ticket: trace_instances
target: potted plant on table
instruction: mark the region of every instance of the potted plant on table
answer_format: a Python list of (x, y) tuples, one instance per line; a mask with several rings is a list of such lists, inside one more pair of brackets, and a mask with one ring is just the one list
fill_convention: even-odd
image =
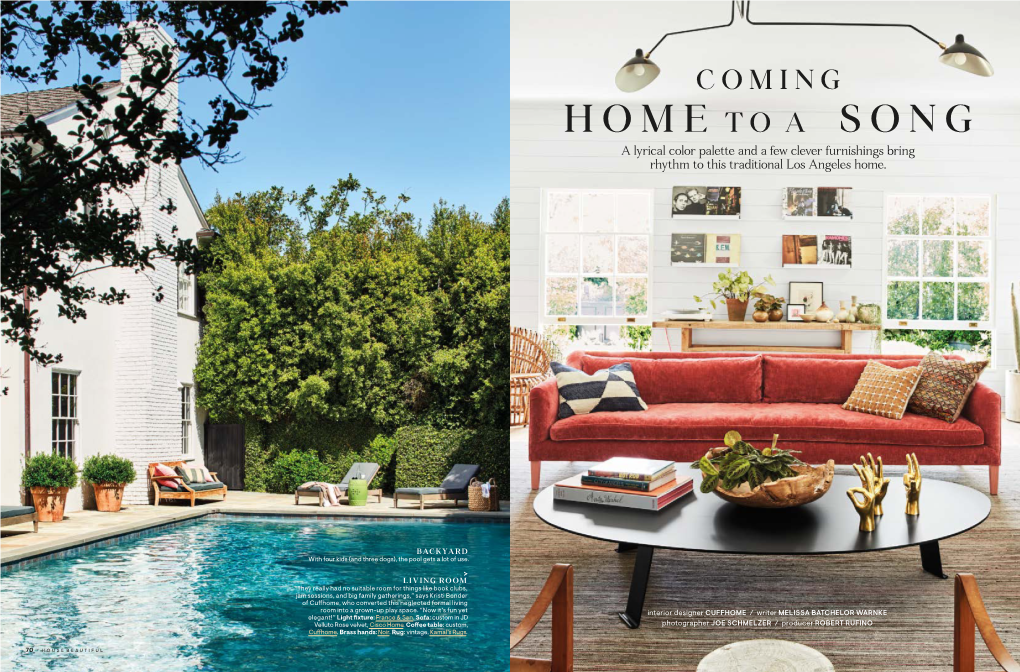
[(77, 465), (73, 460), (56, 454), (41, 453), (31, 457), (26, 461), (21, 480), (22, 486), (31, 492), (34, 507), (41, 522), (58, 522), (62, 520), (68, 490), (77, 485)]
[(780, 321), (783, 316), (782, 306), (785, 302), (784, 298), (774, 296), (764, 292), (762, 286), (755, 290), (753, 295), (756, 299), (755, 306), (755, 310), (751, 317), (757, 322), (776, 321)]
[(749, 300), (752, 295), (765, 292), (764, 285), (768, 284), (774, 286), (776, 282), (768, 275), (761, 285), (757, 285), (749, 274), (745, 271), (740, 271), (735, 274), (732, 268), (718, 274), (718, 281), (713, 283), (711, 294), (693, 297), (697, 303), (708, 301), (714, 309), (717, 305), (717, 301), (725, 300), (729, 321), (744, 321)]
[(86, 459), (81, 476), (85, 482), (92, 484), (94, 490), (97, 508), (100, 512), (118, 512), (121, 508), (123, 493), (126, 485), (134, 481), (136, 477), (134, 466), (130, 460), (111, 455), (95, 455)]

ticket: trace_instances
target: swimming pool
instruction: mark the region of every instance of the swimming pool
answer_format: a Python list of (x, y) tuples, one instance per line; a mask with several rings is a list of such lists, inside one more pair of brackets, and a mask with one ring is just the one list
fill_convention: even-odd
[[(4, 670), (249, 671), (343, 669), (395, 672), (506, 670), (510, 627), (505, 610), (509, 580), (509, 524), (494, 522), (371, 521), (213, 515), (110, 544), (8, 570), (2, 580), (2, 655)], [(301, 586), (356, 585), (398, 585), (404, 576), (462, 577), (467, 572), (468, 616), (466, 637), (384, 637), (373, 635), (310, 636), (309, 608), (296, 597)], [(327, 564), (316, 557), (415, 557), (419, 548), (468, 548), (468, 562), (417, 566), (402, 562)]]

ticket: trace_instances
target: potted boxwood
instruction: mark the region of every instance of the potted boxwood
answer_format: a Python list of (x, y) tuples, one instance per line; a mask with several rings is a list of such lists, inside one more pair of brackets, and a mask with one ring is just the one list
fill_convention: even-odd
[(56, 454), (41, 453), (29, 458), (26, 462), (22, 475), (21, 484), (32, 493), (34, 507), (38, 515), (38, 520), (44, 522), (57, 522), (62, 521), (68, 490), (77, 485), (77, 465), (73, 460)]
[(136, 477), (134, 466), (130, 460), (118, 457), (112, 454), (106, 455), (95, 455), (86, 459), (81, 476), (85, 482), (92, 484), (94, 490), (97, 508), (100, 512), (118, 512), (121, 508), (123, 493), (126, 485), (134, 481)]

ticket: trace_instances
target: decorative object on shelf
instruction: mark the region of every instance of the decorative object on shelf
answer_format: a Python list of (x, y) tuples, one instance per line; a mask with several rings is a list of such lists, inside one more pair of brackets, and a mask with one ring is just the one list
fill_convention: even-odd
[(848, 322), (850, 314), (848, 309), (846, 305), (846, 301), (841, 300), (839, 303), (840, 309), (835, 317), (839, 322)]
[(822, 266), (852, 267), (852, 240), (850, 236), (844, 235), (826, 235), (822, 241), (821, 254), (819, 265)]
[(756, 298), (755, 307), (755, 311), (752, 316), (756, 322), (775, 321), (780, 321), (783, 316), (782, 306), (785, 302), (785, 298), (780, 297), (776, 297), (771, 294), (765, 293), (763, 287), (758, 287), (752, 295)]
[(833, 311), (828, 307), (824, 301), (823, 301), (819, 307), (815, 310), (816, 319), (821, 322), (828, 322), (832, 320), (835, 315)]
[(855, 464), (854, 468), (862, 482), (862, 486), (848, 489), (847, 495), (860, 516), (859, 531), (864, 532), (872, 532), (875, 528), (875, 508), (879, 487), (875, 474), (870, 465), (863, 466)]
[(858, 321), (858, 311), (857, 296), (852, 296), (851, 302), (851, 306), (849, 312), (849, 322), (854, 323)]
[(816, 467), (803, 463), (792, 452), (777, 448), (778, 434), (774, 434), (772, 446), (759, 451), (741, 438), (737, 431), (729, 431), (724, 438), (725, 446), (712, 449), (690, 467), (700, 469), (704, 477), (700, 488), (703, 493), (713, 492), (725, 501), (752, 508), (786, 508), (806, 504), (823, 496), (831, 485), (834, 473), (834, 461), (830, 460), (824, 465)]
[(675, 310), (668, 310), (663, 313), (663, 318), (667, 321), (684, 321), (688, 320), (699, 321), (712, 321), (712, 314), (708, 311), (704, 309), (677, 309)]
[(675, 233), (671, 235), (671, 266), (685, 266), (693, 264), (728, 266), (735, 266), (740, 264), (740, 246), (741, 236), (737, 234)]
[(792, 265), (814, 265), (818, 263), (818, 235), (782, 235), (782, 262), (783, 266)]
[(816, 205), (815, 192), (814, 188), (808, 187), (789, 187), (785, 189), (784, 210), (784, 216), (789, 217), (814, 217), (816, 213)]
[(1014, 337), (1013, 342), (1015, 361), (1015, 369), (1006, 371), (1006, 404), (1005, 413), (1007, 420), (1014, 422), (1020, 422), (1020, 315), (1018, 311), (1016, 295), (1016, 284), (1011, 284), (1011, 299)]
[(713, 283), (711, 294), (693, 297), (697, 303), (701, 303), (707, 300), (714, 309), (717, 305), (716, 301), (726, 300), (729, 321), (744, 321), (749, 298), (758, 291), (764, 292), (764, 284), (776, 285), (771, 276), (767, 276), (760, 285), (756, 285), (751, 276), (745, 270), (735, 274), (732, 269), (728, 269), (718, 274), (718, 280)]
[(813, 322), (817, 319), (815, 313), (805, 312), (801, 314), (801, 321), (807, 323)]
[(882, 317), (882, 312), (879, 304), (861, 304), (858, 308), (858, 320), (866, 324), (880, 324)]
[(511, 327), (510, 334), (510, 400), (511, 426), (521, 426), (529, 424), (530, 406), (529, 395), (532, 388), (551, 376), (550, 363), (554, 347), (548, 339), (536, 332), (518, 327)]
[(906, 455), (908, 467), (908, 472), (903, 475), (903, 481), (906, 493), (906, 506), (905, 511), (906, 515), (915, 516), (919, 516), (919, 503), (922, 481), (922, 477), (917, 460), (916, 454), (911, 453)]
[(673, 218), (710, 217), (723, 217), (735, 219), (740, 217), (740, 187), (680, 186), (674, 186), (672, 190), (671, 213)]
[(817, 309), (823, 304), (823, 291), (824, 287), (822, 282), (814, 282), (792, 281), (789, 284), (789, 299), (791, 303), (797, 303), (805, 305), (804, 313), (817, 314)]
[(750, 16), (750, 3), (738, 2), (734, 0), (731, 4), (731, 15), (728, 23), (668, 32), (646, 53), (640, 48), (635, 51), (635, 55), (620, 68), (615, 77), (616, 86), (622, 91), (630, 93), (640, 90), (655, 80), (660, 73), (660, 69), (649, 57), (667, 37), (707, 30), (726, 28), (733, 25), (738, 11), (742, 19), (755, 26), (824, 26), (909, 28), (935, 44), (944, 51), (939, 58), (939, 63), (981, 76), (992, 76), (994, 71), (989, 61), (975, 48), (965, 42), (962, 34), (957, 34), (955, 43), (948, 46), (910, 24), (889, 24), (866, 22), (849, 23), (827, 22), (773, 22), (753, 21)]
[(805, 309), (805, 304), (788, 303), (787, 306), (787, 322), (804, 321), (803, 316)]
[[(860, 459), (862, 467), (870, 469), (876, 480), (877, 490), (875, 495), (874, 510), (874, 516), (879, 517), (884, 515), (884, 511), (882, 506), (882, 502), (888, 491), (890, 479), (884, 477), (884, 469), (881, 455), (876, 462), (869, 451), (866, 458), (862, 455)], [(858, 471), (858, 475), (864, 479), (861, 475), (861, 471)]]

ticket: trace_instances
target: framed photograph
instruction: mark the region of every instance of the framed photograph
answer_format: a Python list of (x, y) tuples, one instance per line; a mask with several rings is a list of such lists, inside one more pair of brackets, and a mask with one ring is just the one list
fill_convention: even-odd
[(822, 217), (852, 217), (852, 212), (850, 209), (850, 202), (851, 188), (843, 187), (819, 187), (817, 190), (817, 216)]
[(820, 307), (823, 302), (823, 282), (803, 282), (791, 281), (789, 284), (789, 299), (791, 304), (804, 306), (803, 313), (814, 313)]
[(803, 321), (801, 316), (805, 311), (805, 304), (797, 304), (791, 303), (787, 305), (787, 322)]
[(671, 218), (695, 218), (740, 219), (741, 187), (733, 187), (681, 185), (672, 187), (671, 208)]
[(708, 187), (700, 186), (674, 186), (672, 190), (672, 216), (704, 216), (707, 211), (707, 197)]

